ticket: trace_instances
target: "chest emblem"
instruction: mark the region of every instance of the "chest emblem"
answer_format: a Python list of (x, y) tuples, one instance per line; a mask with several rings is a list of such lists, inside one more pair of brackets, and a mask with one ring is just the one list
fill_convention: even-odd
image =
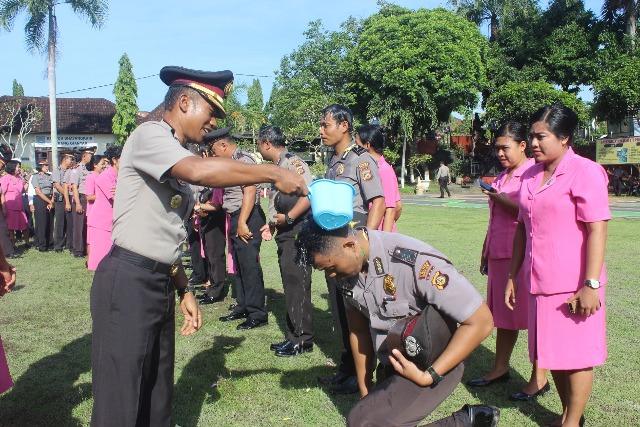
[(416, 357), (422, 350), (421, 346), (413, 336), (409, 335), (405, 340), (404, 344), (405, 346), (405, 350), (408, 356), (412, 357)]
[(434, 286), (439, 290), (444, 290), (447, 286), (449, 282), (449, 278), (447, 274), (441, 273), (440, 271), (436, 271), (431, 281)]
[(419, 271), (419, 279), (427, 279), (431, 273), (433, 267), (429, 261), (425, 261), (422, 265)]
[(176, 194), (172, 196), (170, 200), (170, 205), (172, 209), (176, 209), (180, 207), (182, 203), (182, 197), (180, 194)]
[(343, 174), (345, 169), (344, 165), (343, 163), (339, 163), (336, 168), (336, 175), (338, 176)]
[(383, 288), (386, 294), (391, 295), (393, 295), (392, 296), (396, 294), (397, 290), (396, 286), (394, 282), (394, 276), (388, 274), (384, 276), (384, 283)]

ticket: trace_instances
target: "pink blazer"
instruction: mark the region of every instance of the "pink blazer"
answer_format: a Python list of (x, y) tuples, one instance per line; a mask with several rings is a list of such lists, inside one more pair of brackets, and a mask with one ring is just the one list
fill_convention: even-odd
[(112, 190), (116, 187), (117, 181), (117, 172), (115, 168), (109, 167), (98, 176), (95, 181), (95, 192), (96, 198), (91, 211), (91, 218), (88, 225), (101, 230), (112, 231), (113, 213), (113, 197)]
[(5, 197), (5, 207), (7, 210), (18, 211), (24, 210), (22, 197), (24, 190), (25, 181), (21, 178), (13, 175), (6, 174), (0, 178), (0, 190)]

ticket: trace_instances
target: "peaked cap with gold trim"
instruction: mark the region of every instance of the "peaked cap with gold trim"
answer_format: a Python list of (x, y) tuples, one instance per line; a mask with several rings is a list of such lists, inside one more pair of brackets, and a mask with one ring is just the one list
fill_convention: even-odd
[(216, 111), (216, 117), (224, 118), (226, 114), (223, 103), (224, 99), (228, 96), (233, 87), (233, 81), (234, 77), (232, 72), (228, 70), (213, 72), (194, 70), (176, 66), (164, 66), (160, 72), (160, 79), (169, 86), (184, 86), (191, 87), (204, 97), (207, 101), (213, 105)]

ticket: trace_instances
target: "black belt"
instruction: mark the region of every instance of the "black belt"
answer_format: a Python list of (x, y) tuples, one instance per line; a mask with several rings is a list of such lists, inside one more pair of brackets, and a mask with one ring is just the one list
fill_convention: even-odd
[(153, 272), (158, 272), (162, 274), (171, 275), (171, 276), (175, 275), (174, 269), (178, 264), (168, 264), (159, 262), (131, 251), (115, 245), (111, 248), (111, 256), (132, 264), (149, 270)]

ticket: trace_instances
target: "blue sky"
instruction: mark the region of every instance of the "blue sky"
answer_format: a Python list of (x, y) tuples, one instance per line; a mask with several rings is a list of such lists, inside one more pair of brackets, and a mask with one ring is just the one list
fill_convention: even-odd
[[(236, 73), (236, 82), (251, 82), (252, 78), (237, 74), (250, 74), (268, 76), (260, 78), (266, 99), (273, 83), (273, 73), (278, 68), (281, 58), (296, 48), (303, 40), (303, 32), (311, 20), (321, 19), (327, 29), (336, 29), (348, 16), (365, 17), (378, 10), (375, 0), (301, 0), (173, 1), (111, 0), (107, 21), (102, 29), (96, 30), (74, 15), (66, 5), (58, 6), (59, 44), (60, 53), (57, 66), (57, 93), (115, 82), (118, 71), (118, 60), (125, 51), (131, 59), (136, 77), (156, 74), (163, 65), (177, 65), (206, 70), (230, 69)], [(24, 38), (25, 14), (17, 18), (12, 32), (0, 31), (0, 48), (4, 60), (0, 70), (0, 94), (10, 94), (12, 81), (16, 79), (24, 86), (26, 95), (46, 96), (48, 92), (46, 73), (46, 59), (43, 55), (27, 53)], [(152, 110), (163, 98), (166, 88), (156, 76), (138, 81), (138, 104), (141, 110)], [(59, 96), (74, 97), (102, 97), (113, 100), (111, 86)], [(446, 6), (446, 1), (428, 0), (396, 0), (395, 3), (410, 8)], [(586, 5), (598, 14), (601, 2), (596, 0), (586, 0)]]

